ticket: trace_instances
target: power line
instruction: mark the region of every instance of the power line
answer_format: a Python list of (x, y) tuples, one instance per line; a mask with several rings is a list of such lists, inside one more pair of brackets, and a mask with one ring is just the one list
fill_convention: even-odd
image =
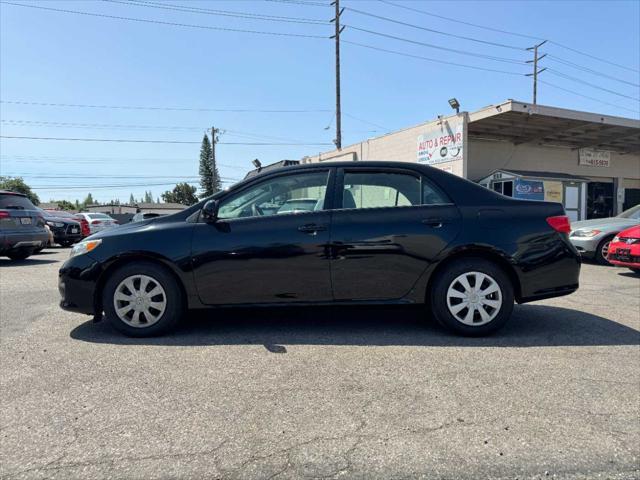
[(8, 5), (51, 11), (97, 17), (136, 22), (145, 23), (157, 24), (190, 28), (242, 33), (247, 33), (274, 36), (284, 36), (291, 37), (308, 38), (327, 39), (327, 36), (304, 34), (262, 31), (243, 29), (238, 29), (200, 25), (188, 24), (147, 19), (110, 15), (79, 11), (75, 10), (61, 9), (36, 5), (28, 5), (17, 3), (2, 1), (0, 3)]
[[(51, 137), (19, 136), (12, 136), (0, 135), (0, 138), (12, 139), (33, 140), (71, 141), (102, 142), (131, 143), (145, 143), (168, 144), (200, 144), (200, 141), (157, 140), (129, 139), (108, 139), (86, 138)], [(279, 143), (257, 142), (217, 142), (218, 144), (223, 145), (259, 146), (322, 146), (333, 145), (330, 143)]]
[(640, 102), (640, 98), (634, 97), (602, 87), (585, 81), (579, 78), (568, 75), (551, 68), (547, 68), (547, 71), (552, 74), (560, 77), (592, 87), (618, 96)]
[(443, 64), (478, 70), (483, 71), (506, 74), (520, 76), (524, 76), (524, 73), (515, 72), (482, 67), (435, 59), (418, 55), (410, 54), (403, 52), (392, 50), (382, 48), (350, 41), (342, 40), (343, 43), (345, 43), (369, 49), (393, 54), (416, 59)]
[[(0, 157), (6, 161), (11, 159), (20, 160), (25, 160), (31, 163), (46, 163), (50, 164), (69, 163), (77, 164), (82, 163), (110, 163), (123, 161), (128, 163), (137, 162), (144, 162), (148, 161), (156, 163), (163, 162), (169, 162), (173, 164), (178, 164), (192, 161), (191, 159), (181, 158), (178, 159), (156, 158), (106, 157), (88, 157), (66, 156), (30, 155), (10, 155), (2, 154)], [(222, 167), (246, 170), (246, 167), (221, 163), (217, 164)]]
[(523, 51), (527, 49), (520, 47), (497, 42), (493, 42), (472, 37), (464, 36), (442, 31), (437, 30), (409, 23), (374, 14), (349, 7), (345, 7), (346, 10), (363, 15), (405, 26), (429, 32), (479, 43), (494, 46)]
[(539, 41), (544, 39), (540, 37), (518, 33), (472, 23), (453, 18), (414, 8), (384, 0), (378, 0), (379, 2), (399, 8), (411, 11), (446, 20), (491, 31), (535, 40)]
[(358, 27), (351, 25), (345, 25), (349, 28), (354, 30), (363, 32), (412, 44), (418, 45), (459, 54), (464, 55), (472, 56), (476, 58), (483, 58), (496, 61), (513, 64), (525, 64), (525, 62), (520, 60), (483, 54), (450, 48), (418, 41), (379, 32)]
[(640, 87), (640, 84), (627, 81), (601, 72), (572, 62), (552, 54), (547, 53), (546, 55), (548, 59), (582, 71), (586, 72), (606, 78), (635, 87)]
[(297, 5), (310, 6), (327, 7), (331, 7), (331, 5), (318, 2), (307, 1), (295, 0), (266, 0), (264, 1), (270, 2)]
[(58, 107), (88, 108), (103, 109), (147, 110), (176, 111), (218, 112), (237, 113), (327, 113), (333, 111), (328, 109), (260, 109), (238, 108), (204, 108), (182, 107), (140, 106), (104, 105), (78, 104), (62, 103), (33, 102), (29, 101), (16, 101), (0, 100), (0, 103), (22, 105)]
[(198, 7), (184, 6), (172, 4), (138, 0), (131, 0), (127, 1), (119, 0), (101, 0), (105, 2), (121, 4), (132, 6), (178, 11), (190, 13), (196, 13), (219, 16), (278, 22), (304, 24), (329, 25), (328, 21), (316, 19), (293, 17), (277, 16), (220, 10), (210, 9)]
[(640, 72), (640, 70), (622, 65), (618, 64), (602, 58), (589, 54), (557, 42), (550, 40), (549, 39), (549, 43), (560, 47), (581, 55), (597, 60), (604, 63), (624, 69), (629, 71), (636, 72)]
[(388, 128), (372, 122), (371, 121), (360, 118), (348, 113), (344, 113), (344, 115), (358, 121), (374, 126), (383, 130), (389, 130)]
[(633, 112), (640, 116), (640, 109), (636, 110), (631, 109), (623, 106), (603, 101), (597, 98), (581, 94), (570, 89), (564, 88), (560, 86), (539, 79), (538, 82), (552, 87), (572, 94), (581, 97), (588, 99), (607, 105), (632, 112)]
[[(524, 34), (486, 26), (464, 21), (457, 19), (414, 8), (399, 4), (386, 0), (378, 0), (379, 2), (399, 8), (454, 22), (490, 31), (541, 41), (546, 39), (541, 37)], [(595, 60), (633, 72), (640, 72), (640, 70), (612, 62), (609, 60), (587, 53), (552, 40), (549, 40), (549, 43)]]
[[(203, 127), (181, 126), (153, 125), (110, 124), (91, 123), (59, 122), (3, 119), (0, 122), (9, 126), (24, 127), (38, 127), (43, 126), (57, 128), (106, 129), (144, 130), (195, 131), (206, 131), (207, 129)], [(277, 140), (287, 141), (297, 143), (306, 143), (296, 139), (288, 138), (227, 129), (221, 129), (222, 133), (228, 136), (243, 138), (247, 138)]]

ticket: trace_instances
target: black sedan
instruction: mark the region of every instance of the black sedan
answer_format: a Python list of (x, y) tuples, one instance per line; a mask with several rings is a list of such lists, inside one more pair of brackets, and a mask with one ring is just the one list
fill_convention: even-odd
[(40, 209), (41, 214), (44, 218), (46, 225), (48, 225), (54, 236), (54, 242), (64, 247), (68, 247), (82, 239), (82, 235), (81, 226), (79, 222), (53, 212)]
[[(179, 213), (101, 232), (74, 246), (70, 258), (58, 273), (62, 308), (107, 319), (118, 330), (130, 336), (158, 335), (174, 327), (186, 310), (220, 306), (351, 304), (357, 303), (422, 304), (441, 324), (462, 335), (483, 335), (495, 331), (509, 319), (514, 304), (569, 294), (577, 290), (581, 259), (567, 237), (571, 227), (561, 204), (508, 198), (446, 172), (416, 163), (380, 162), (336, 162), (288, 167), (254, 176)], [(273, 205), (285, 205), (293, 199), (316, 200), (312, 208), (276, 214)]]

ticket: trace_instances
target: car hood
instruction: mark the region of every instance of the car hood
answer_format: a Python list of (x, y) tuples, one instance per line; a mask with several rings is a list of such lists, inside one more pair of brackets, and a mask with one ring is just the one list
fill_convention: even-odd
[(638, 224), (638, 220), (625, 218), (612, 217), (610, 218), (595, 219), (575, 222), (571, 223), (572, 230), (576, 230), (585, 228), (596, 229), (608, 232), (616, 232)]

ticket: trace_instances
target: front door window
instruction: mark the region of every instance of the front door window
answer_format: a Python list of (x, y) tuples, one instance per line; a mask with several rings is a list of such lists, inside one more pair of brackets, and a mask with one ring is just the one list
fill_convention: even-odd
[(296, 214), (323, 210), (328, 178), (328, 171), (313, 172), (281, 176), (267, 180), (246, 189), (222, 201), (218, 213), (218, 219), (228, 219), (289, 214)]

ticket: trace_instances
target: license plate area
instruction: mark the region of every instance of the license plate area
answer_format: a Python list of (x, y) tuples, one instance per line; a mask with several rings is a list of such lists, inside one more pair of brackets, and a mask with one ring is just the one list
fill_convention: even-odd
[(616, 254), (619, 260), (624, 260), (622, 261), (630, 260), (630, 249), (619, 249), (621, 248), (617, 249)]
[(23, 225), (30, 225), (32, 224), (32, 220), (31, 217), (20, 217), (20, 223)]

